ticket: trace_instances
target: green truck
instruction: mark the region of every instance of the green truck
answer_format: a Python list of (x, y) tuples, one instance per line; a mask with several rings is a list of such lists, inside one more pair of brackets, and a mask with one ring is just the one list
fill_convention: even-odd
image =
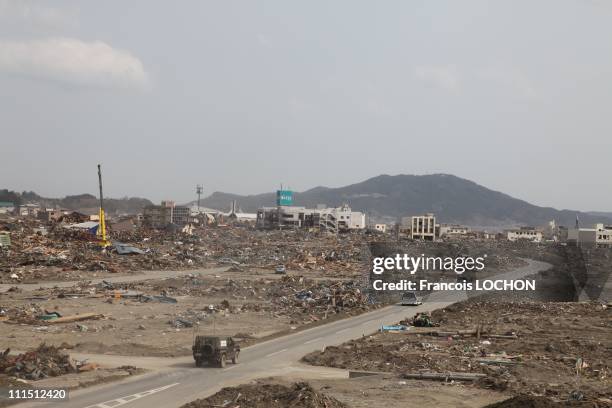
[(231, 337), (203, 336), (198, 335), (195, 338), (192, 349), (196, 367), (201, 367), (205, 365), (215, 366), (223, 368), (228, 360), (231, 360), (233, 364), (237, 364), (240, 351), (240, 345)]

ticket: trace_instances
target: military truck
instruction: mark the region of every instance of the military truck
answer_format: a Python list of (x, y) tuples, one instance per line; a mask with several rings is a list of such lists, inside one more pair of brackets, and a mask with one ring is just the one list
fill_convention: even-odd
[(204, 336), (198, 335), (195, 339), (192, 349), (196, 367), (201, 367), (205, 364), (224, 368), (227, 360), (231, 360), (234, 365), (238, 362), (238, 356), (240, 352), (240, 345), (231, 337)]

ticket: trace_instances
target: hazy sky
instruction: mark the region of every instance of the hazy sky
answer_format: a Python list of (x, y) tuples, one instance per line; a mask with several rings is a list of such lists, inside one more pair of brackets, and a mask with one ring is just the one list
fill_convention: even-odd
[(203, 183), (206, 195), (216, 190), (245, 194), (272, 191), (281, 183), (299, 191), (319, 185), (342, 186), (381, 174), (451, 173), (539, 205), (586, 210), (612, 210), (612, 2), (606, 0), (494, 1), (230, 1), (0, 1), (0, 188), (35, 191), (47, 197), (97, 191), (96, 163), (103, 163), (106, 195), (174, 199), (182, 203), (195, 198), (195, 184)]

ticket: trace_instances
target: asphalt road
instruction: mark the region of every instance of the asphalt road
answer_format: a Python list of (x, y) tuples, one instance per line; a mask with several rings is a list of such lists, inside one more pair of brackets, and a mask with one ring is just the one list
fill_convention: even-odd
[[(118, 383), (105, 384), (71, 392), (69, 401), (50, 404), (40, 402), (16, 405), (20, 407), (30, 407), (55, 406), (65, 408), (113, 408), (121, 406), (132, 408), (167, 407), (177, 407), (198, 398), (206, 397), (223, 387), (243, 383), (255, 378), (279, 375), (288, 375), (294, 370), (298, 370), (296, 363), (302, 356), (310, 352), (376, 332), (384, 324), (393, 324), (417, 312), (430, 311), (444, 307), (466, 298), (465, 293), (453, 291), (453, 295), (435, 293), (429, 296), (428, 301), (417, 307), (390, 306), (357, 316), (323, 325), (282, 337), (253, 345), (242, 350), (239, 365), (228, 364), (225, 369), (215, 368), (195, 368), (192, 358), (185, 357), (168, 359), (165, 367), (153, 373), (140, 376)], [(529, 260), (528, 265), (503, 274), (497, 275), (495, 279), (520, 279), (551, 267), (546, 263)], [(130, 357), (125, 357), (124, 364), (132, 364)]]

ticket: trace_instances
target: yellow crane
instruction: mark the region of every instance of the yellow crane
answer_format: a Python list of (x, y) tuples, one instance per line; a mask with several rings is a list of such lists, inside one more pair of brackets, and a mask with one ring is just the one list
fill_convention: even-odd
[(101, 239), (99, 245), (104, 248), (110, 246), (110, 242), (106, 239), (105, 216), (103, 205), (103, 200), (102, 179), (101, 166), (102, 165), (98, 164), (99, 191), (100, 202), (99, 215), (99, 221), (98, 234)]

